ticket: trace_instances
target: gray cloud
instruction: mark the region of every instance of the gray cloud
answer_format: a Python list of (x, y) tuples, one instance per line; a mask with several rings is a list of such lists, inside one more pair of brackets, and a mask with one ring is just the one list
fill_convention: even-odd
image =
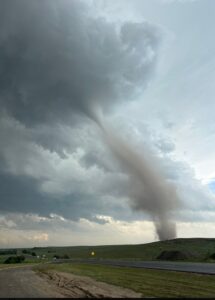
[[(106, 163), (107, 165), (112, 163), (104, 146), (100, 140), (95, 143), (96, 132), (93, 131), (93, 126), (80, 128), (64, 128), (64, 135), (62, 138), (61, 152), (66, 153), (63, 157), (55, 151), (50, 151), (40, 146), (35, 142), (37, 135), (32, 129), (27, 128), (13, 119), (2, 116), (0, 123), (1, 148), (0, 152), (2, 160), (1, 167), (1, 199), (0, 210), (6, 211), (38, 213), (43, 216), (47, 216), (51, 213), (60, 213), (62, 216), (73, 219), (78, 219), (84, 217), (91, 219), (98, 213), (108, 214), (112, 214), (112, 210), (117, 213), (127, 209), (122, 199), (125, 195), (126, 191), (122, 192), (127, 180), (119, 174), (115, 168), (110, 172), (105, 171), (102, 167), (102, 159), (98, 157), (97, 164), (93, 163), (87, 167), (81, 162), (85, 155), (96, 152), (100, 149), (100, 155), (106, 156)], [(105, 195), (117, 195), (120, 201), (115, 204), (113, 200), (106, 204)], [(129, 215), (124, 212), (124, 217)], [(55, 142), (60, 142), (57, 138)], [(68, 143), (65, 142), (70, 139)]]
[[(213, 89), (212, 81), (201, 79), (213, 77), (213, 52), (214, 44), (210, 34), (204, 34), (211, 31), (213, 23), (208, 11), (214, 4), (197, 2), (193, 16), (193, 6), (176, 5), (160, 5), (162, 1), (145, 2), (141, 1), (117, 1), (115, 10), (115, 2), (107, 1), (94, 4), (88, 7), (79, 1), (59, 0), (30, 1), (26, 0), (0, 0), (0, 188), (1, 194), (0, 211), (5, 215), (9, 212), (14, 212), (9, 219), (0, 219), (3, 227), (11, 227), (16, 220), (19, 228), (28, 228), (36, 218), (26, 218), (26, 222), (17, 221), (16, 212), (26, 216), (30, 213), (45, 217), (48, 221), (40, 221), (39, 229), (46, 228), (50, 218), (56, 226), (64, 223), (52, 218), (50, 214), (56, 214), (75, 221), (81, 217), (100, 222), (96, 214), (110, 215), (119, 220), (150, 219), (146, 213), (137, 211), (132, 213), (129, 206), (132, 197), (140, 197), (130, 187), (128, 174), (121, 169), (120, 162), (112, 159), (110, 151), (101, 141), (99, 132), (85, 115), (92, 117), (93, 111), (100, 107), (106, 116), (115, 107), (134, 99), (138, 96), (133, 114), (128, 105), (110, 117), (110, 121), (118, 134), (133, 144), (138, 151), (145, 153), (145, 145), (151, 145), (156, 155), (160, 157), (161, 168), (165, 178), (177, 184), (177, 191), (187, 208), (170, 216), (177, 221), (193, 221), (213, 219), (214, 196), (196, 180), (194, 171), (186, 164), (176, 160), (181, 146), (186, 146), (185, 132), (178, 130), (191, 119), (198, 120), (196, 129), (191, 128), (191, 136), (198, 131), (198, 143), (194, 144), (192, 138), (188, 144), (193, 158), (197, 150), (202, 153), (202, 161), (213, 152), (207, 143), (203, 143), (206, 153), (200, 146), (201, 138), (209, 139), (213, 115), (212, 103)], [(147, 22), (142, 22), (143, 16), (168, 28), (175, 34), (175, 41), (165, 51), (158, 80), (153, 81), (150, 89), (142, 98), (142, 90), (146, 88), (155, 68), (162, 34), (158, 28)], [(96, 8), (104, 10), (101, 14), (109, 20), (99, 17)], [(182, 137), (183, 143), (173, 138), (174, 134)], [(140, 20), (128, 22), (125, 19)], [(179, 11), (175, 7), (186, 8)], [(204, 105), (207, 97), (209, 105)], [(150, 127), (144, 126), (147, 121)]]
[[(1, 141), (0, 158), (2, 162), (1, 180), (3, 200), (0, 206), (1, 210), (24, 213), (35, 213), (48, 217), (52, 212), (77, 221), (81, 216), (96, 221), (95, 215), (99, 213), (126, 219), (140, 217), (128, 211), (129, 198), (143, 199), (147, 204), (149, 192), (139, 188), (140, 183), (136, 177), (132, 185), (135, 189), (130, 188), (129, 175), (121, 171), (121, 164), (113, 161), (109, 152), (101, 142), (99, 132), (90, 121), (100, 109), (106, 114), (117, 105), (134, 98), (146, 88), (155, 68), (162, 34), (158, 28), (146, 22), (134, 23), (136, 22), (111, 23), (102, 18), (90, 14), (86, 5), (80, 2), (64, 0), (60, 1), (54, 0), (35, 1), (19, 0), (1, 0), (0, 5), (0, 80), (1, 127), (0, 132)], [(179, 165), (175, 168), (164, 159), (162, 165), (166, 172), (166, 177), (174, 181), (180, 180), (178, 175), (186, 171), (184, 167)], [(175, 145), (170, 141), (159, 138), (152, 141), (160, 153), (167, 155), (174, 151)], [(143, 207), (139, 200), (131, 204), (142, 211)], [(165, 228), (166, 215), (162, 214), (161, 222)], [(158, 224), (156, 215), (155, 222), (158, 233), (162, 231)], [(148, 206), (151, 213), (153, 201)], [(190, 191), (187, 187), (183, 186), (184, 191)], [(195, 196), (196, 186), (191, 193)], [(158, 209), (163, 207), (157, 204)]]
[(38, 122), (72, 122), (72, 113), (75, 109), (80, 112), (90, 114), (93, 105), (99, 104), (105, 111), (112, 106), (113, 102), (127, 99), (134, 95), (134, 91), (144, 87), (154, 69), (160, 37), (160, 33), (157, 28), (145, 22), (141, 23), (125, 23), (118, 27), (100, 18), (91, 18), (81, 2), (64, 0), (60, 1), (54, 0), (37, 1), (15, 0), (1, 0), (0, 28), (0, 68), (1, 92), (0, 97), (1, 107), (18, 119), (26, 124), (34, 124)]
[(175, 147), (174, 143), (171, 142), (167, 140), (161, 139), (160, 139), (156, 141), (156, 145), (159, 150), (163, 153), (169, 153), (173, 151), (174, 151)]
[[(113, 214), (121, 211), (125, 204), (106, 202), (107, 196), (121, 196), (121, 202), (125, 195), (126, 178), (116, 173), (116, 169), (108, 158), (99, 157), (97, 145), (93, 148), (90, 144), (94, 144), (92, 138), (88, 138), (89, 132), (80, 128), (78, 124), (89, 124), (85, 116), (92, 117), (97, 107), (108, 113), (115, 103), (130, 100), (146, 86), (155, 68), (161, 35), (159, 29), (146, 22), (139, 23), (129, 22), (121, 24), (113, 24), (97, 16), (91, 17), (86, 6), (82, 2), (64, 0), (60, 1), (54, 0), (35, 1), (21, 0), (0, 0), (0, 64), (1, 148), (0, 153), (3, 163), (3, 172), (1, 173), (2, 195), (4, 199), (1, 204), (1, 210), (5, 211), (38, 213), (46, 216), (53, 212), (69, 218), (77, 219), (81, 217), (94, 218), (95, 214), (109, 211)], [(104, 153), (104, 146), (99, 146)]]
[[(115, 198), (108, 197), (106, 196), (98, 197), (97, 192), (93, 195), (87, 195), (78, 190), (78, 189), (68, 195), (64, 195), (52, 197), (52, 195), (41, 193), (39, 188), (40, 182), (36, 181), (25, 176), (14, 176), (1, 173), (0, 176), (0, 195), (2, 200), (0, 204), (0, 211), (6, 213), (10, 212), (15, 213), (26, 213), (37, 214), (44, 217), (49, 218), (51, 214), (57, 214), (62, 216), (67, 219), (77, 221), (81, 218), (85, 218), (91, 220), (96, 220), (95, 217), (98, 214), (111, 215), (117, 218), (121, 215), (121, 219), (131, 219), (133, 218), (132, 214), (128, 211), (128, 207), (123, 199), (119, 198), (117, 202)], [(81, 188), (85, 188), (82, 185)]]

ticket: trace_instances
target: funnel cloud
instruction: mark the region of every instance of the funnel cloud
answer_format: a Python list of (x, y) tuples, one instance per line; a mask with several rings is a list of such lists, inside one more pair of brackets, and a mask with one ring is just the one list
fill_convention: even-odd
[(131, 200), (130, 203), (131, 207), (135, 210), (148, 212), (151, 216), (155, 226), (157, 235), (160, 240), (164, 240), (176, 238), (176, 226), (175, 222), (171, 221), (170, 213), (180, 207), (180, 202), (176, 192), (176, 189), (173, 184), (164, 180), (164, 178), (158, 170), (158, 166), (154, 165), (152, 160), (145, 153), (139, 154), (129, 143), (124, 141), (119, 135), (115, 134), (109, 125), (105, 121), (103, 116), (95, 119), (98, 125), (101, 129), (104, 135), (104, 137), (107, 143), (115, 157), (119, 161), (123, 171), (129, 176), (129, 182), (128, 180), (130, 194), (129, 195)]

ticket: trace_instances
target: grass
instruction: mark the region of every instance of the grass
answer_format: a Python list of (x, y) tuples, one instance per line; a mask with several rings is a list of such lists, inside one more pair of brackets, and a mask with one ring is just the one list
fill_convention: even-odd
[[(215, 262), (215, 260), (211, 260), (210, 257), (211, 254), (215, 253), (215, 239), (201, 238), (191, 238), (183, 239), (179, 238), (181, 239), (176, 239), (164, 241), (145, 244), (131, 245), (117, 245), (95, 246), (51, 247), (35, 247), (28, 250), (35, 252), (39, 256), (45, 255), (48, 260), (52, 259), (54, 255), (62, 256), (66, 254), (71, 258), (91, 258), (91, 252), (94, 251), (95, 253), (95, 258), (113, 259), (146, 260), (155, 260), (160, 253), (165, 250), (171, 250), (188, 251), (194, 255), (193, 259), (192, 257), (188, 258), (187, 261), (211, 262)], [(29, 255), (25, 255), (27, 260), (32, 262), (38, 259)], [(5, 256), (0, 254), (0, 263), (7, 258)], [(22, 255), (22, 249), (17, 249), (17, 255)]]
[(79, 264), (75, 263), (71, 264), (49, 264), (37, 266), (36, 269), (41, 272), (46, 272), (49, 270), (54, 270), (92, 277), (99, 281), (101, 281), (115, 285), (128, 288), (141, 293), (145, 297), (211, 297), (215, 297), (215, 276), (187, 273), (170, 271), (142, 269), (123, 267), (118, 267), (97, 265)]
[(0, 270), (3, 269), (18, 267), (22, 267), (32, 265), (39, 265), (36, 263), (32, 263), (26, 262), (28, 263), (23, 263), (9, 264), (0, 264)]
[(95, 258), (114, 259), (146, 260), (155, 260), (160, 253), (165, 250), (171, 250), (188, 251), (196, 256), (193, 259), (189, 258), (188, 261), (203, 261), (214, 262), (214, 260), (210, 260), (209, 257), (212, 253), (215, 253), (215, 239), (195, 238), (191, 238), (187, 239), (175, 239), (166, 241), (149, 243), (148, 244), (130, 245), (90, 246), (59, 247), (46, 247), (42, 248), (38, 247), (30, 249), (38, 255), (45, 254), (48, 259), (52, 259), (55, 254), (62, 256), (66, 254), (71, 258), (91, 258), (91, 252), (94, 251), (95, 253)]

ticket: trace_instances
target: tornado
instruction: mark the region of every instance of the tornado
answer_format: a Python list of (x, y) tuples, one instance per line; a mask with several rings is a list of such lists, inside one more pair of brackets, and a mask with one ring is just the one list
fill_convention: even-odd
[(105, 119), (101, 112), (98, 109), (93, 116), (94, 120), (101, 130), (106, 143), (119, 163), (123, 171), (127, 174), (129, 187), (128, 188), (131, 208), (135, 210), (147, 212), (151, 217), (154, 224), (157, 236), (161, 240), (176, 239), (176, 223), (170, 218), (171, 212), (176, 211), (180, 206), (180, 201), (177, 194), (176, 187), (171, 183), (164, 179), (164, 175), (160, 173), (160, 168), (155, 164), (153, 164), (152, 157), (150, 157), (145, 153), (140, 154), (139, 152), (135, 151), (133, 146), (125, 141), (122, 137), (114, 132), (111, 127)]

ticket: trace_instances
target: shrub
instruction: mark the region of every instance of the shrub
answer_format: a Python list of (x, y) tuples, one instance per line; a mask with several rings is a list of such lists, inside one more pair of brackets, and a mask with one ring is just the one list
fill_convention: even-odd
[(25, 260), (25, 258), (22, 254), (21, 256), (11, 256), (7, 258), (4, 262), (6, 264), (21, 263)]
[(53, 256), (53, 258), (60, 259), (69, 259), (70, 258), (68, 254), (65, 254), (61, 256), (57, 254)]
[(215, 260), (215, 253), (214, 253), (210, 255), (210, 258), (214, 260)]

